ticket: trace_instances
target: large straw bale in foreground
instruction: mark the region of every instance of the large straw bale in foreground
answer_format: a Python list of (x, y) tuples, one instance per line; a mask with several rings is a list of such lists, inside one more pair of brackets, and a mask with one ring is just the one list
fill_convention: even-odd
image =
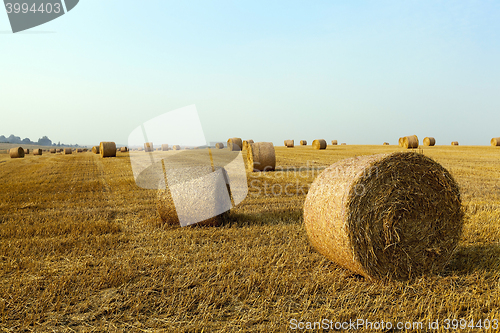
[(305, 140), (301, 140), (300, 143), (300, 145), (307, 145), (307, 141)]
[(286, 147), (293, 148), (294, 146), (294, 140), (284, 140), (284, 146)]
[(100, 142), (99, 151), (100, 154), (102, 158), (109, 157), (116, 157), (116, 146), (115, 142)]
[(64, 148), (64, 153), (65, 155), (70, 154), (72, 154), (72, 149), (70, 148)]
[(338, 140), (332, 140), (331, 143), (333, 145), (338, 145)]
[(500, 146), (500, 137), (495, 137), (497, 138), (492, 138), (490, 142), (491, 145), (494, 146)]
[(425, 138), (424, 138), (423, 142), (424, 146), (435, 146), (436, 141), (434, 137), (427, 137)]
[(454, 141), (450, 143), (452, 144), (450, 145), (457, 146), (459, 145), (458, 141)]
[(216, 143), (215, 147), (218, 149), (223, 149), (224, 147), (224, 143), (218, 142), (220, 143)]
[(9, 151), (10, 158), (24, 158), (25, 154), (24, 149), (21, 147), (14, 147), (16, 148), (11, 148)]
[(258, 142), (250, 145), (247, 152), (247, 169), (252, 172), (253, 171), (275, 171), (276, 161), (274, 146), (272, 142)]
[(42, 153), (42, 149), (38, 148), (39, 149), (34, 149), (33, 151), (33, 155), (36, 155), (41, 156), (43, 152)]
[(325, 169), (316, 179), (310, 188), (304, 206), (304, 216), (305, 226), (311, 243), (320, 253), (341, 266), (369, 278), (378, 279), (386, 278), (402, 280), (423, 274), (438, 272), (444, 267), (457, 245), (461, 235), (463, 224), (463, 215), (459, 187), (448, 171), (436, 162), (421, 154), (398, 152), (400, 153), (365, 156), (346, 159), (338, 162)]
[(242, 149), (242, 139), (240, 138), (231, 138), (227, 140), (227, 147), (228, 147), (230, 151), (241, 151)]
[(327, 145), (326, 140), (322, 139), (318, 139), (313, 141), (312, 146), (313, 149), (326, 149)]
[(417, 136), (415, 135), (411, 135), (413, 136), (407, 136), (403, 137), (403, 143), (402, 147), (407, 149), (411, 149), (418, 148), (419, 144), (419, 141)]

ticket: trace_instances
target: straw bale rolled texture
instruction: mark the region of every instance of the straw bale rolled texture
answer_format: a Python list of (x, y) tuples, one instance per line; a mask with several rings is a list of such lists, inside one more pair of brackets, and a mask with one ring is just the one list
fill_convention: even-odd
[(240, 138), (231, 138), (227, 140), (227, 147), (228, 147), (230, 151), (241, 151), (242, 149), (242, 139)]
[(72, 149), (70, 148), (64, 148), (64, 153), (65, 155), (70, 154), (72, 154)]
[(419, 142), (418, 137), (415, 135), (411, 135), (413, 136), (407, 136), (403, 137), (403, 148), (411, 149), (418, 148)]
[(162, 144), (161, 148), (163, 152), (164, 151), (168, 151), (169, 147), (169, 145), (167, 144)]
[(181, 147), (178, 145), (174, 145), (172, 146), (173, 150), (181, 150)]
[(109, 157), (116, 157), (116, 146), (115, 142), (100, 142), (99, 151), (100, 155), (102, 158)]
[(458, 141), (454, 141), (450, 143), (452, 144), (450, 145), (457, 146), (459, 145)]
[[(165, 186), (167, 188), (158, 190), (157, 203), (157, 208), (161, 221), (165, 224), (173, 226), (180, 226), (180, 222), (177, 210), (169, 186)], [(211, 166), (195, 166), (182, 169), (180, 169), (175, 180), (175, 183), (189, 182), (199, 182), (202, 188), (206, 179), (203, 177), (214, 171)], [(203, 226), (207, 227), (212, 226), (219, 226), (227, 215), (228, 211), (197, 223), (191, 226)], [(217, 206), (217, 200), (214, 206), (205, 207), (204, 203), (200, 203), (200, 206), (193, 207), (191, 208), (201, 210), (205, 213), (220, 211)], [(195, 197), (198, 193), (189, 193), (194, 189), (187, 187), (185, 195), (191, 197)], [(187, 172), (188, 169), (192, 169), (192, 172)], [(229, 186), (227, 186), (227, 190), (229, 191)]]
[(305, 140), (301, 140), (300, 143), (300, 145), (307, 145), (307, 141)]
[(120, 152), (128, 152), (128, 148), (126, 147), (121, 147), (120, 150)]
[(250, 139), (251, 140), (246, 140), (242, 141), (242, 150), (246, 150), (248, 149), (248, 145), (254, 143), (254, 140)]
[(294, 146), (294, 140), (284, 140), (284, 146), (286, 147), (293, 148)]
[(357, 157), (340, 161), (325, 169), (316, 179), (310, 188), (304, 206), (304, 221), (310, 242), (322, 254), (339, 265), (368, 278), (379, 279), (385, 278), (403, 280), (419, 275), (438, 272), (443, 268), (457, 245), (461, 235), (463, 224), (463, 215), (459, 187), (448, 171), (435, 161), (421, 154), (409, 152)]
[(494, 146), (500, 146), (500, 137), (495, 137), (497, 138), (492, 138), (490, 142), (491, 145)]
[(145, 152), (153, 152), (154, 148), (153, 147), (153, 143), (151, 142), (146, 142), (148, 143), (144, 143), (144, 148)]
[(434, 146), (436, 142), (435, 138), (431, 137), (425, 137), (423, 141), (424, 146)]
[(56, 153), (56, 149), (50, 149), (50, 153), (52, 154)]
[(93, 146), (92, 151), (94, 154), (99, 154), (100, 152), (100, 146)]
[(30, 153), (30, 150), (28, 149), (24, 149), (24, 154), (26, 155)]
[(274, 171), (276, 164), (276, 159), (274, 146), (272, 142), (259, 142), (250, 144), (247, 152), (247, 168), (250, 172), (255, 171)]
[(322, 139), (318, 139), (313, 141), (312, 146), (313, 149), (326, 149), (327, 145), (326, 141)]
[(43, 151), (42, 153), (42, 149), (34, 149), (33, 151), (33, 155), (42, 155)]
[(338, 145), (338, 140), (332, 140), (331, 143), (333, 145)]
[(224, 143), (219, 143), (221, 142), (217, 143), (216, 143), (215, 147), (218, 149), (223, 149), (224, 147)]
[(10, 158), (24, 158), (25, 155), (24, 150), (22, 147), (18, 147), (14, 148), (11, 148), (9, 151)]

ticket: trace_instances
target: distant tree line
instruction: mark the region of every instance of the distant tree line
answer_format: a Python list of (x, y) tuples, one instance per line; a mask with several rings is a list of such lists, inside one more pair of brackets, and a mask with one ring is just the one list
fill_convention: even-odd
[(43, 137), (38, 139), (36, 142), (32, 141), (28, 138), (21, 139), (21, 137), (15, 136), (12, 134), (8, 137), (3, 136), (5, 135), (0, 135), (0, 143), (9, 143), (30, 145), (53, 146), (58, 146), (73, 147), (79, 147), (79, 145), (77, 144), (66, 144), (58, 142), (57, 144), (52, 142), (47, 136), (43, 136)]

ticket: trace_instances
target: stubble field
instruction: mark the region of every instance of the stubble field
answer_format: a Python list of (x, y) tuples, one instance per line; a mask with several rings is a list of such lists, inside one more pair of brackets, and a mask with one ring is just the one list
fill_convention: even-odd
[(10, 159), (7, 153), (0, 154), (0, 325), (5, 332), (32, 331), (77, 331), (258, 332), (276, 332), (289, 330), (298, 322), (316, 322), (325, 319), (338, 322), (360, 319), (373, 322), (409, 323), (439, 321), (441, 331), (445, 331), (445, 319), (486, 320), (500, 320), (500, 150), (493, 147), (451, 146), (425, 147), (420, 151), (446, 167), (460, 184), (466, 217), (463, 237), (450, 263), (440, 275), (426, 276), (403, 282), (371, 282), (337, 266), (317, 253), (309, 244), (302, 220), (302, 210), (308, 187), (322, 169), (341, 159), (354, 156), (402, 151), (398, 146), (330, 146), (323, 151), (298, 146), (294, 148), (276, 147), (278, 171), (248, 174), (249, 194), (243, 202), (231, 211), (223, 226), (218, 228), (176, 228), (161, 226), (156, 209), (156, 191), (138, 188), (133, 177), (128, 153), (118, 153), (117, 157), (102, 159), (93, 153), (28, 155), (23, 159)]

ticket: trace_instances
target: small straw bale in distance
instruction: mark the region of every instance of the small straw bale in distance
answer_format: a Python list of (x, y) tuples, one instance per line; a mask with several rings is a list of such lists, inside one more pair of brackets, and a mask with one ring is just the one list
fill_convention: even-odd
[(72, 154), (72, 149), (70, 148), (64, 148), (64, 153), (65, 155), (70, 154)]
[(26, 149), (28, 148), (24, 149), (24, 154), (27, 155), (30, 153), (30, 149)]
[(435, 146), (436, 141), (434, 137), (425, 137), (423, 141), (424, 146)]
[(326, 169), (316, 178), (309, 191), (304, 206), (304, 217), (305, 225), (311, 244), (323, 255), (341, 266), (370, 279), (386, 279), (405, 280), (419, 275), (439, 272), (446, 264), (456, 247), (461, 236), (464, 221), (459, 188), (456, 182), (446, 169), (436, 162), (422, 154), (410, 152), (397, 152), (399, 153), (365, 156), (341, 160)]
[(52, 148), (54, 149), (50, 149), (50, 153), (52, 154), (56, 153), (56, 149)]
[(56, 149), (57, 154), (58, 153), (62, 153), (63, 151), (63, 149), (59, 148), (61, 149)]
[(126, 147), (121, 147), (120, 150), (120, 152), (128, 152), (128, 148)]
[(294, 146), (294, 140), (284, 140), (284, 146), (289, 148), (293, 148)]
[(92, 151), (94, 154), (100, 154), (100, 146), (93, 146)]
[(248, 145), (254, 143), (254, 140), (250, 139), (251, 140), (246, 140), (242, 141), (242, 148), (243, 150), (247, 150), (248, 149)]
[(181, 150), (181, 147), (178, 145), (173, 145), (172, 148), (174, 150)]
[(346, 143), (341, 143), (341, 145), (346, 145)]
[(146, 142), (148, 143), (144, 143), (144, 148), (145, 152), (153, 152), (154, 148), (153, 147), (153, 143), (151, 142)]
[(312, 146), (313, 149), (326, 149), (327, 145), (326, 140), (322, 139), (318, 139), (313, 141)]
[(500, 137), (495, 137), (497, 138), (492, 138), (490, 142), (491, 146), (500, 146)]
[(24, 158), (25, 154), (24, 149), (21, 147), (14, 147), (16, 148), (11, 148), (9, 151), (10, 158)]
[(389, 143), (388, 142), (384, 142), (383, 145), (389, 145)]
[(220, 142), (218, 143), (216, 143), (215, 147), (218, 149), (223, 149), (224, 147), (224, 143)]
[(241, 151), (242, 149), (242, 139), (240, 138), (231, 138), (227, 140), (227, 147), (228, 147), (230, 151)]
[(38, 148), (39, 149), (34, 149), (33, 151), (33, 155), (38, 155), (38, 156), (42, 155), (43, 151), (42, 153), (42, 149)]
[(100, 142), (99, 150), (101, 158), (110, 157), (116, 157), (116, 146), (115, 142)]
[(164, 151), (168, 151), (169, 149), (169, 145), (167, 144), (162, 144), (161, 148), (163, 152)]
[[(180, 226), (180, 222), (172, 195), (168, 186), (164, 189), (159, 189), (157, 197), (157, 209), (162, 223), (171, 226)], [(195, 177), (197, 180), (191, 178), (202, 173), (207, 174), (213, 170), (211, 166), (208, 167), (198, 166), (180, 169), (179, 177), (176, 177), (175, 182), (191, 181), (195, 180), (200, 182), (204, 181), (203, 177)], [(190, 226), (216, 227), (220, 225), (229, 212), (225, 212), (218, 215)], [(199, 209), (217, 211), (217, 207), (196, 207)], [(186, 169), (193, 169), (193, 172), (186, 172)], [(230, 194), (229, 186), (227, 186), (229, 193)], [(205, 168), (209, 168), (204, 171)], [(188, 192), (186, 195), (190, 195)]]
[(415, 135), (411, 135), (413, 136), (407, 136), (403, 137), (403, 148), (410, 149), (418, 148), (419, 144), (419, 141), (417, 136)]
[(300, 145), (307, 145), (307, 141), (305, 140), (301, 140), (300, 143)]
[(247, 168), (249, 172), (256, 171), (274, 171), (276, 166), (276, 159), (274, 146), (272, 142), (259, 142), (249, 145), (247, 153)]
[(332, 140), (331, 143), (333, 145), (338, 145), (338, 140)]
[(458, 146), (459, 145), (458, 141), (452, 141), (451, 144), (453, 146)]
[(76, 150), (77, 153), (82, 153), (83, 151), (83, 149), (79, 148), (77, 149)]

